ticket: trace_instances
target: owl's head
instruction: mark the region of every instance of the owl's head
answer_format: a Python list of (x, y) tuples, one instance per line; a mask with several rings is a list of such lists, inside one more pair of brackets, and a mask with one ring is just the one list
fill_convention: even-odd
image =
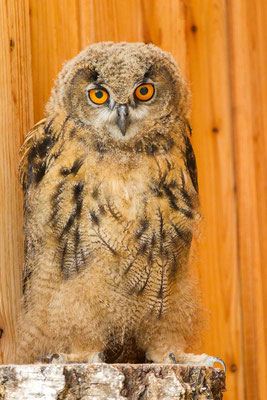
[(121, 43), (103, 42), (88, 47), (72, 60), (66, 63), (60, 75), (47, 108), (48, 113), (64, 110), (70, 117), (88, 127), (89, 132), (95, 131), (99, 135), (105, 135), (118, 141), (127, 141), (131, 138), (147, 133), (168, 119), (182, 119), (186, 116), (188, 108), (188, 89), (173, 58), (168, 54), (152, 44), (134, 43)]

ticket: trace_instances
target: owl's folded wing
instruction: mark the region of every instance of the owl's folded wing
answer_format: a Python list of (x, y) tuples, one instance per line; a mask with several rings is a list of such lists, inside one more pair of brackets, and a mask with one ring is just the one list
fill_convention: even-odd
[(19, 167), (19, 177), (20, 183), (24, 191), (26, 191), (28, 187), (31, 182), (33, 173), (32, 169), (31, 160), (33, 158), (33, 154), (38, 156), (39, 149), (38, 148), (38, 144), (42, 142), (42, 138), (45, 136), (45, 132), (44, 128), (46, 123), (46, 119), (43, 119), (33, 126), (26, 136), (23, 144), (19, 152), (21, 156)]
[(192, 130), (190, 125), (189, 123), (187, 125), (188, 133), (184, 134), (185, 144), (184, 156), (185, 160), (185, 164), (190, 176), (193, 185), (196, 192), (198, 193), (198, 177), (196, 161), (195, 154), (191, 143), (190, 138), (192, 135)]

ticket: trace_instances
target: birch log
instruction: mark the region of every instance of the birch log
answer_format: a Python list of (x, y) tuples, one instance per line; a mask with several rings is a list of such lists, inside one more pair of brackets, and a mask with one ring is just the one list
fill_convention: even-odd
[(0, 367), (0, 399), (11, 400), (30, 400), (37, 399), (50, 400), (77, 399), (81, 400), (90, 399), (121, 400), (128, 399), (133, 400), (137, 399), (148, 400), (183, 399), (222, 399), (222, 393), (225, 389), (225, 376), (223, 371), (217, 368), (176, 365), (166, 365), (144, 364), (135, 365), (127, 364), (70, 364), (66, 365), (52, 364), (36, 364), (34, 365), (8, 365)]

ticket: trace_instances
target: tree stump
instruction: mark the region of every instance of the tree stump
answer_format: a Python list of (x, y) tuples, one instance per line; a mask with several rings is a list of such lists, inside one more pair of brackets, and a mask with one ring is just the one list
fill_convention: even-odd
[(0, 399), (7, 400), (31, 400), (35, 399), (52, 400), (61, 400), (65, 399), (72, 400), (94, 400), (122, 400), (126, 399), (137, 400), (190, 399), (194, 400), (211, 399), (222, 399), (222, 393), (225, 389), (225, 375), (223, 370), (210, 367), (201, 367), (178, 365), (142, 364), (68, 364), (64, 365), (56, 364), (36, 364), (32, 365), (8, 365), (0, 366)]

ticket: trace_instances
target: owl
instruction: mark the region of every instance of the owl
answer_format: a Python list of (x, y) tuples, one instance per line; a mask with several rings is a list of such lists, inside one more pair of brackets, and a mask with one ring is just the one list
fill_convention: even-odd
[(20, 179), (25, 195), (24, 210), (25, 258), (23, 273), (23, 310), (20, 317), (20, 333), (17, 355), (18, 363), (49, 362), (143, 362), (211, 365), (219, 359), (205, 354), (197, 355), (185, 352), (195, 341), (202, 319), (195, 288), (189, 270), (191, 244), (199, 217), (198, 181), (195, 157), (190, 141), (190, 126), (188, 120), (190, 101), (189, 91), (173, 58), (153, 44), (104, 42), (89, 46), (76, 57), (65, 64), (57, 80), (46, 108), (46, 117), (34, 126), (27, 136), (21, 150)]

